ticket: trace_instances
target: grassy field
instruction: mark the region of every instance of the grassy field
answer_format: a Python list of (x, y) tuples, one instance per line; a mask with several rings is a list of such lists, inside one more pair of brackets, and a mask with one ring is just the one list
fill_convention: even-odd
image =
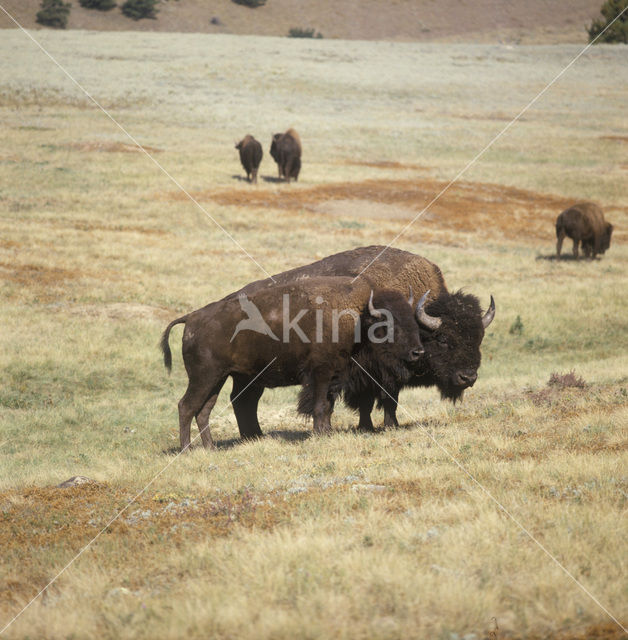
[[(260, 404), (260, 423), (268, 438), (241, 445), (225, 388), (209, 423), (219, 448), (178, 457), (177, 403), (187, 384), (179, 349), (180, 328), (173, 329), (174, 374), (166, 375), (157, 342), (168, 321), (265, 275), (215, 223), (215, 219), (270, 274), (349, 248), (392, 240), (581, 50), (575, 46), (425, 45), (168, 34), (36, 33), (45, 48), (150, 153), (149, 158), (21, 32), (5, 31), (0, 36), (0, 256), (2, 377), (0, 384), (0, 630), (124, 508), (123, 512), (66, 571), (3, 632), (6, 638), (467, 638), (622, 638), (628, 619), (626, 536), (628, 401), (628, 247), (628, 71), (625, 47), (593, 47), (422, 216), (394, 242), (439, 264), (451, 290), (463, 287), (487, 305), (493, 293), (498, 313), (485, 338), (479, 380), (456, 407), (440, 401), (436, 390), (402, 391), (399, 427), (364, 436), (353, 431), (358, 418), (341, 406), (334, 413), (335, 436), (317, 439), (295, 411), (296, 388), (267, 391)], [(598, 202), (616, 228), (610, 250), (599, 261), (554, 260), (554, 219), (565, 206), (582, 199)], [(304, 142), (303, 169), (298, 184), (279, 184), (268, 150), (271, 134), (294, 125)], [(265, 152), (258, 186), (246, 184), (233, 144), (248, 132), (262, 141)], [(55, 486), (79, 473), (96, 482), (65, 490)], [(193, 203), (170, 178), (177, 180), (204, 208)]]

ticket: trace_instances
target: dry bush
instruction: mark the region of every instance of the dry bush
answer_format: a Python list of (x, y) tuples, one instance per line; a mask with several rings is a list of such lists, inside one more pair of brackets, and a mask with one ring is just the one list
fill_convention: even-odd
[(572, 387), (579, 388), (586, 388), (586, 383), (583, 378), (575, 374), (575, 370), (572, 370), (564, 374), (553, 372), (550, 376), (548, 383), (547, 382), (548, 387), (553, 387), (559, 389), (563, 389)]

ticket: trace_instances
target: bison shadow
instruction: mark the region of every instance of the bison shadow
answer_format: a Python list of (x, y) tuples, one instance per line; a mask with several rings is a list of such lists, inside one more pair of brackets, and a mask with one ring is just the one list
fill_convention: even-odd
[[(273, 430), (268, 432), (262, 437), (267, 437), (275, 439), (280, 439), (289, 442), (301, 442), (313, 437), (311, 432), (296, 430)], [(250, 442), (254, 442), (256, 439), (248, 440), (237, 437), (233, 437), (220, 440), (215, 439), (216, 449), (230, 449)], [(171, 456), (177, 456), (181, 451), (179, 446), (173, 446), (161, 451), (162, 455)], [(199, 439), (191, 444), (189, 450), (204, 449)]]
[[(282, 440), (291, 443), (298, 443), (306, 441), (314, 436), (312, 431), (280, 429), (267, 431), (260, 439), (267, 438)], [(401, 431), (414, 429), (419, 425), (418, 421), (411, 421), (406, 423), (402, 423), (396, 426), (385, 426), (381, 425), (376, 427), (371, 431), (359, 430), (357, 426), (349, 428), (347, 432), (358, 434), (367, 437), (383, 435), (384, 433), (397, 430)], [(225, 450), (233, 448), (256, 440), (246, 440), (239, 437), (233, 437), (220, 440), (215, 440), (216, 449)], [(167, 449), (163, 449), (161, 453), (167, 456), (177, 456), (180, 452), (180, 446), (174, 446)], [(199, 440), (192, 443), (189, 450), (203, 449), (202, 445)], [(343, 433), (345, 430), (338, 430), (334, 433)]]
[(261, 178), (264, 182), (273, 183), (283, 183), (288, 182), (283, 178), (282, 178), (274, 176), (260, 176)]
[(555, 253), (547, 255), (537, 255), (536, 260), (561, 261), (586, 262), (596, 260), (600, 260), (600, 257), (592, 258), (585, 258), (584, 256), (580, 256), (580, 258), (576, 258), (573, 254), (564, 254), (558, 257)]

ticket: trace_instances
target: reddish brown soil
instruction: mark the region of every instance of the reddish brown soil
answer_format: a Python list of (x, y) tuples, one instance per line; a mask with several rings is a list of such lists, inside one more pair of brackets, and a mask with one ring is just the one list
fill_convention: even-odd
[(27, 264), (25, 265), (0, 263), (0, 279), (14, 282), (24, 287), (37, 286), (42, 288), (59, 285), (68, 280), (72, 280), (81, 277), (82, 273), (75, 270), (71, 270), (55, 267), (49, 267), (38, 265)]
[[(551, 194), (541, 194), (512, 187), (486, 183), (477, 183), (460, 181), (448, 188), (446, 182), (421, 177), (401, 180), (372, 179), (361, 182), (349, 182), (301, 188), (283, 184), (275, 188), (238, 188), (197, 192), (192, 195), (199, 201), (212, 201), (221, 205), (276, 209), (297, 212), (305, 210), (317, 215), (324, 215), (329, 212), (338, 217), (358, 219), (387, 218), (409, 222), (420, 214), (414, 226), (427, 230), (453, 230), (464, 233), (480, 233), (483, 238), (516, 240), (524, 243), (553, 240), (555, 219), (560, 212), (572, 204), (573, 200)], [(156, 196), (163, 199), (182, 200), (187, 196), (179, 191)], [(377, 208), (365, 206), (365, 202), (393, 205), (397, 208)], [(447, 189), (436, 201), (431, 203), (443, 189)], [(428, 204), (430, 209), (421, 213)]]
[(610, 135), (606, 136), (601, 136), (600, 139), (626, 143), (628, 143), (628, 136)]

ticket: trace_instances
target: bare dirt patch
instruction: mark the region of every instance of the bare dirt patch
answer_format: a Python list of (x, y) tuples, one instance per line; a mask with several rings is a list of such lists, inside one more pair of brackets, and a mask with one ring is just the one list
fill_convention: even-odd
[[(309, 212), (355, 219), (389, 219), (410, 221), (421, 213), (421, 224), (427, 228), (470, 233), (479, 232), (485, 238), (531, 241), (546, 240), (553, 232), (553, 224), (558, 213), (574, 203), (567, 198), (488, 183), (456, 182), (435, 202), (431, 203), (437, 195), (446, 188), (448, 183), (426, 178), (417, 178), (410, 180), (371, 180), (320, 185), (313, 187), (298, 187), (282, 185), (274, 189), (261, 189), (240, 188), (204, 191), (192, 194), (200, 201), (212, 201), (221, 205)], [(156, 197), (163, 199), (181, 200), (187, 197), (179, 192), (169, 192)], [(421, 212), (429, 205), (427, 212)]]
[(600, 139), (605, 140), (615, 141), (617, 142), (628, 143), (628, 136), (610, 135), (606, 135), (608, 136), (601, 136)]
[[(157, 19), (133, 21), (127, 18), (118, 10), (104, 12), (89, 10), (73, 2), (68, 29), (192, 32), (248, 34), (271, 36), (286, 36), (292, 27), (314, 27), (326, 38), (370, 40), (465, 41), (559, 42), (586, 43), (586, 32), (583, 26), (599, 15), (601, 0), (571, 0), (569, 4), (534, 0), (524, 3), (506, 3), (490, 0), (462, 3), (452, 0), (418, 3), (412, 0), (400, 0), (390, 3), (373, 0), (363, 0), (357, 5), (351, 0), (323, 0), (313, 3), (296, 3), (292, 0), (276, 0), (254, 10), (226, 0), (216, 0), (209, 11), (207, 0), (187, 0), (183, 2), (161, 3)], [(42, 28), (35, 21), (40, 0), (4, 0), (5, 9), (27, 28)], [(0, 28), (15, 28), (15, 24), (0, 12)]]
[(137, 303), (124, 303), (120, 302), (100, 305), (72, 305), (68, 307), (70, 313), (77, 315), (93, 317), (104, 317), (116, 320), (137, 319), (156, 319), (163, 321), (172, 319), (174, 311), (168, 309)]
[(0, 279), (2, 279), (13, 282), (25, 287), (49, 287), (61, 284), (69, 280), (75, 280), (83, 275), (81, 271), (67, 269), (56, 267), (48, 267), (41, 265), (28, 264), (22, 265), (16, 264), (0, 263)]
[(358, 161), (346, 160), (343, 164), (355, 166), (361, 166), (373, 168), (400, 170), (431, 171), (431, 168), (420, 165), (411, 163), (403, 163), (395, 161)]
[(110, 152), (133, 153), (142, 152), (142, 149), (152, 153), (158, 153), (164, 151), (161, 149), (144, 145), (143, 145), (141, 150), (137, 145), (118, 142), (113, 142), (94, 141), (90, 142), (84, 142), (72, 143), (65, 145), (68, 148), (82, 152)]

